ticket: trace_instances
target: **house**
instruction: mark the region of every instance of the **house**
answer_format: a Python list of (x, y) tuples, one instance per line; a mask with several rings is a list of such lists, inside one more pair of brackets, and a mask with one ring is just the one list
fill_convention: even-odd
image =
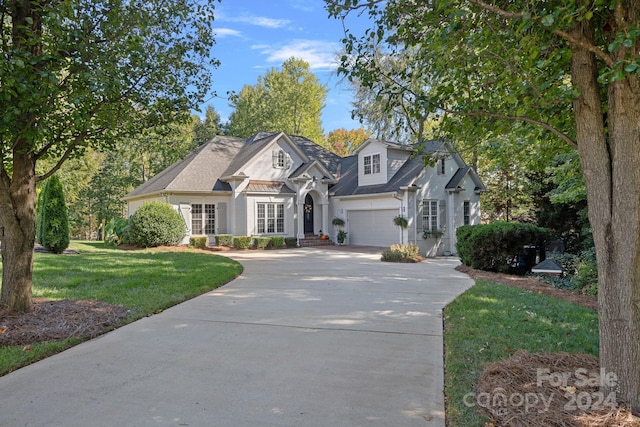
[[(334, 218), (344, 219), (350, 245), (388, 246), (395, 243), (415, 242), (429, 256), (455, 252), (455, 228), (463, 224), (474, 224), (480, 221), (479, 193), (486, 190), (477, 175), (447, 143), (434, 141), (423, 144), (424, 151), (418, 152), (418, 147), (371, 139), (362, 144), (352, 156), (341, 158), (302, 136), (261, 132), (247, 139), (225, 136), (217, 136), (191, 153), (183, 160), (172, 165), (125, 196), (130, 216), (146, 201), (159, 200), (169, 202), (181, 213), (187, 226), (187, 243), (189, 236), (225, 234), (262, 236), (277, 235), (296, 237), (301, 241), (311, 234), (329, 234), (334, 240), (339, 229), (331, 224)], [(408, 228), (402, 229), (393, 224), (393, 218), (399, 215), (408, 219)], [(428, 155), (437, 160), (433, 166), (425, 166), (422, 156), (415, 153)], [(433, 231), (432, 235), (425, 235), (423, 230)]]

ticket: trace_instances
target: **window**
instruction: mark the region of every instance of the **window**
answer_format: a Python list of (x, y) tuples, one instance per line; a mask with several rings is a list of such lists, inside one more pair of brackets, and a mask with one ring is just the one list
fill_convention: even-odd
[(423, 231), (435, 231), (439, 229), (438, 206), (438, 200), (423, 200), (422, 205), (422, 217)]
[(363, 161), (364, 159), (364, 175), (375, 174), (380, 173), (380, 154), (374, 154), (372, 155), (364, 156)]
[(445, 169), (445, 158), (443, 157), (441, 158), (439, 158), (437, 164), (437, 174), (440, 175), (444, 175), (446, 170)]
[(215, 204), (191, 204), (191, 235), (200, 235), (204, 234), (211, 235), (215, 234)]
[(191, 229), (192, 227), (191, 235), (201, 235), (203, 230), (202, 223), (202, 205), (198, 204), (193, 204), (191, 207), (191, 216), (192, 220)]
[(470, 225), (470, 202), (468, 201), (464, 201), (463, 204), (463, 220), (464, 225)]
[(289, 167), (290, 163), (287, 154), (282, 150), (278, 150), (280, 151), (274, 151), (272, 154), (273, 168), (284, 169), (288, 167)]
[(257, 231), (261, 234), (265, 234), (284, 233), (284, 204), (278, 203), (257, 203)]

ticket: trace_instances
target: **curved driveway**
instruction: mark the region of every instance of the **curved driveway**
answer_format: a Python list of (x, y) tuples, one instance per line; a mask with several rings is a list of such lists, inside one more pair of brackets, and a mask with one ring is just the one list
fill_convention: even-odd
[(220, 427), (295, 426), (444, 426), (441, 308), (474, 283), (467, 276), (454, 270), (458, 262), (455, 258), (430, 259), (418, 264), (381, 263), (378, 254), (350, 252), (332, 249), (301, 249), (295, 250), (232, 252), (224, 254), (244, 264), (244, 273), (228, 285), (66, 351), (0, 378), (0, 426), (213, 426)]

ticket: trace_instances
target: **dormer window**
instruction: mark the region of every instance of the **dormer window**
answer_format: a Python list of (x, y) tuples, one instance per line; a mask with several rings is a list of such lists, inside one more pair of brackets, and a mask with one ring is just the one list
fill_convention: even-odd
[(274, 151), (272, 155), (273, 164), (273, 168), (282, 169), (283, 169), (287, 168), (290, 164), (289, 159), (287, 155), (283, 150), (278, 150), (280, 151)]
[(363, 157), (364, 163), (364, 175), (368, 175), (380, 173), (380, 154), (374, 154), (368, 155)]

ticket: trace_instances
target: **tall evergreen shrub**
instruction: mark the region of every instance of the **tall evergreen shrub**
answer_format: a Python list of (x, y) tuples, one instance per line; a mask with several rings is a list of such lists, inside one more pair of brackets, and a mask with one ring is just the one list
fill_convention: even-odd
[(56, 253), (62, 253), (69, 245), (70, 240), (69, 235), (68, 215), (62, 186), (57, 175), (53, 175), (48, 179), (43, 191), (41, 213), (41, 243), (48, 251)]

